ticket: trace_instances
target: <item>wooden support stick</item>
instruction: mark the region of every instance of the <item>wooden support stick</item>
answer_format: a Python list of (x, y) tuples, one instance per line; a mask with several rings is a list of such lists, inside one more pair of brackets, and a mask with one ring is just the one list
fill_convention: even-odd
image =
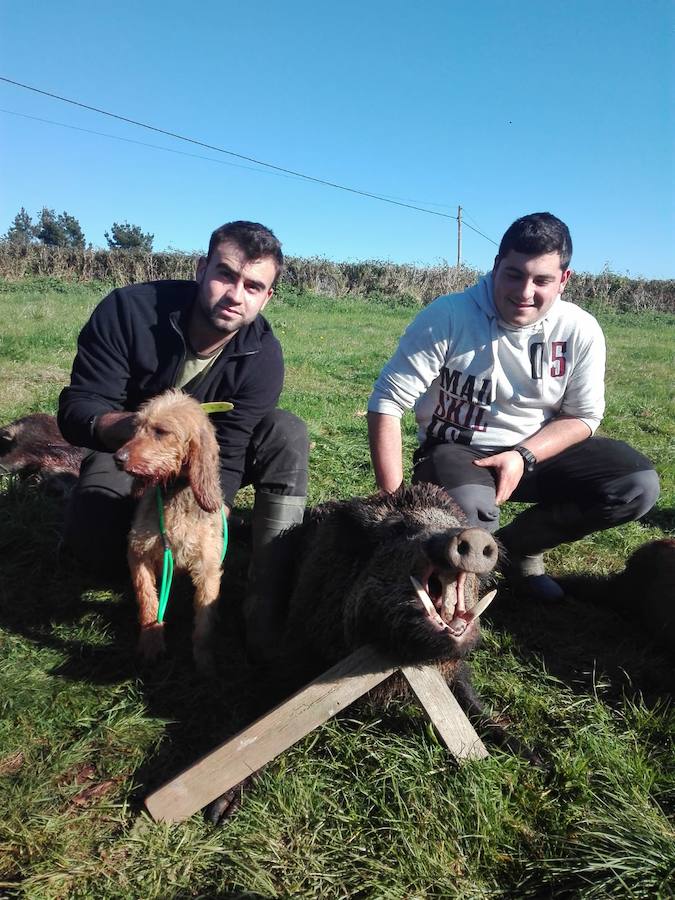
[(489, 755), (483, 743), (464, 713), (441, 673), (434, 665), (429, 664), (418, 666), (403, 666), (400, 670), (428, 715), (449, 751), (458, 759), (467, 759), (484, 758)]
[(171, 822), (182, 821), (249, 776), (331, 717), (390, 676), (396, 670), (390, 661), (372, 647), (364, 646), (320, 676), (307, 686), (194, 764), (147, 797), (145, 804), (153, 819)]
[[(156, 821), (178, 822), (187, 818), (258, 770), (296, 742), (394, 673), (397, 669), (386, 657), (370, 646), (364, 646), (320, 676), (300, 691), (192, 765), (146, 798), (145, 806)], [(448, 748), (458, 759), (483, 758), (489, 754), (464, 714), (438, 669), (432, 665), (402, 667), (401, 671)]]

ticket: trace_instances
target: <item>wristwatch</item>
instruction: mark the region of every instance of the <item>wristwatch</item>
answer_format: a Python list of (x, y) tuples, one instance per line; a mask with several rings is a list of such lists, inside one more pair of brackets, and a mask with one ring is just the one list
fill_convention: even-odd
[(517, 445), (512, 448), (511, 449), (519, 454), (522, 458), (524, 462), (524, 470), (529, 473), (533, 471), (537, 461), (535, 455), (527, 448), (521, 445)]

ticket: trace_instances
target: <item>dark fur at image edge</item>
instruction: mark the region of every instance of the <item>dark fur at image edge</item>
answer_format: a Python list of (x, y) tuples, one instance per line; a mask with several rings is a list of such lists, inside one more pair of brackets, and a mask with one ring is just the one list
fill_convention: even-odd
[(625, 570), (604, 576), (572, 575), (557, 579), (567, 595), (580, 602), (602, 607), (615, 612), (623, 617), (635, 617), (636, 602), (640, 601), (639, 626), (644, 627), (655, 642), (675, 652), (675, 538), (664, 538), (646, 543), (640, 547), (627, 559)]
[(12, 474), (22, 479), (35, 478), (48, 494), (65, 495), (72, 489), (78, 477), (81, 463), (86, 451), (82, 448), (75, 447), (64, 440), (58, 428), (55, 417), (49, 414), (35, 413), (18, 419), (0, 429), (0, 474)]

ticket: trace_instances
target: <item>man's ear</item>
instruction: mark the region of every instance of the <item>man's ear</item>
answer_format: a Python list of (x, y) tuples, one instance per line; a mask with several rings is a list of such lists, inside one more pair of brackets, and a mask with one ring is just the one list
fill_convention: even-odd
[(273, 295), (274, 293), (274, 288), (270, 287), (268, 290), (267, 296), (261, 305), (259, 312), (262, 312)]
[(572, 269), (568, 269), (561, 275), (560, 290), (561, 295), (572, 273)]
[(497, 268), (500, 261), (500, 259), (499, 254), (497, 254), (494, 259), (493, 267), (492, 272), (496, 271)]
[(207, 257), (200, 256), (198, 262), (197, 262), (195, 278), (196, 281), (201, 282), (208, 263)]

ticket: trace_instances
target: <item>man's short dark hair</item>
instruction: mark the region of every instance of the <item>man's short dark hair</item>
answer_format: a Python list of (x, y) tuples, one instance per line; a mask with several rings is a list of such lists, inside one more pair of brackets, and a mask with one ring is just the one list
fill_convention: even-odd
[(281, 274), (284, 260), (280, 242), (271, 230), (258, 223), (240, 220), (225, 224), (215, 230), (211, 236), (208, 249), (207, 262), (211, 257), (213, 252), (221, 244), (226, 241), (232, 241), (242, 250), (249, 262), (264, 257), (272, 258), (276, 265), (277, 270), (274, 282), (276, 284)]
[(499, 246), (498, 259), (503, 259), (512, 249), (516, 252), (534, 256), (555, 252), (559, 253), (561, 262), (561, 268), (564, 272), (569, 266), (571, 260), (573, 247), (570, 233), (566, 224), (549, 212), (541, 212), (527, 215), (516, 220), (506, 231)]

